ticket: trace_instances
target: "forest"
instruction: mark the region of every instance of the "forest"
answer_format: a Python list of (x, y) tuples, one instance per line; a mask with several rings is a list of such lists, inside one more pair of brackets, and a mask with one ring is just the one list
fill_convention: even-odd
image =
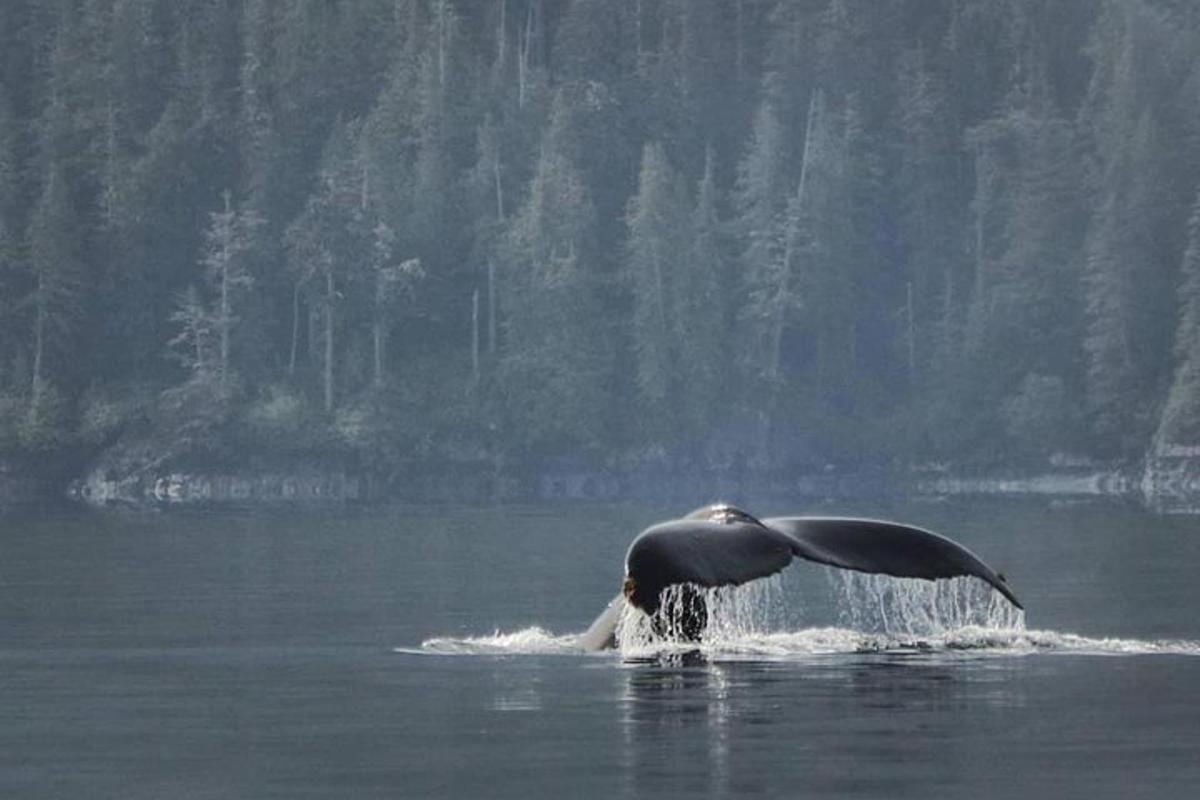
[(122, 442), (155, 441), (171, 459), (336, 458), (381, 471), (419, 462), (487, 462), (524, 470), (561, 462), (616, 466), (647, 462), (788, 469), (869, 464), (1022, 464), (1066, 460), (1128, 461), (1200, 441), (1200, 5), (1190, 0), (341, 0), (6, 0), (0, 7), (0, 458), (73, 469)]

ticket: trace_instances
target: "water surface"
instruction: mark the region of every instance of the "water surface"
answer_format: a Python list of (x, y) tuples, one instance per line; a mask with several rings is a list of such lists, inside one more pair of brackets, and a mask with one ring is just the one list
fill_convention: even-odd
[(618, 589), (624, 549), (642, 526), (688, 509), (634, 506), (204, 514), (64, 511), (0, 518), (0, 797), (639, 797), (643, 796), (1054, 797), (1185, 797), (1200, 789), (1200, 593), (1194, 579), (1200, 559), (1200, 535), (1195, 518), (1154, 516), (1126, 507), (971, 504), (820, 508), (760, 502), (755, 513), (857, 513), (898, 518), (952, 535), (1007, 575), (1028, 609), (1024, 628), (953, 630), (925, 637), (885, 631), (823, 568), (798, 563), (757, 599), (762, 627), (694, 652), (679, 648), (584, 656), (568, 646)]

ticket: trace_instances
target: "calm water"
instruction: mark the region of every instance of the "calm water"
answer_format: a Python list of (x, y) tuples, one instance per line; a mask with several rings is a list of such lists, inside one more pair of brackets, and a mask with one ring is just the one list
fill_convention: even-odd
[(950, 533), (1007, 575), (1028, 609), (1028, 629), (948, 631), (935, 636), (891, 635), (870, 618), (870, 597), (850, 595), (822, 568), (801, 564), (742, 604), (758, 605), (767, 626), (695, 654), (673, 650), (585, 656), (570, 652), (570, 634), (582, 631), (617, 589), (625, 547), (642, 526), (689, 509), (621, 506), (259, 514), (59, 513), (0, 517), (0, 797), (126, 798), (497, 797), (845, 796), (850, 797), (1194, 797), (1200, 783), (1200, 521), (1097, 506), (931, 505), (816, 509), (760, 502), (753, 513), (865, 513), (894, 517)]

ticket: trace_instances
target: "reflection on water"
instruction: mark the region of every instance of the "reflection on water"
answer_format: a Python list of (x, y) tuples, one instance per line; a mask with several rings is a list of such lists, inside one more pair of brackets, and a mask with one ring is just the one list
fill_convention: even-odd
[[(715, 595), (716, 625), (700, 646), (650, 641), (618, 653), (582, 654), (574, 641), (617, 589), (623, 554), (635, 532), (679, 508), (407, 509), (402, 513), (255, 515), (71, 513), (22, 519), (0, 517), (0, 709), (0, 797), (478, 798), (803, 796), (808, 797), (1192, 797), (1200, 783), (1200, 626), (1199, 540), (1194, 523), (1121, 508), (944, 507), (820, 510), (901, 518), (954, 536), (1006, 572), (1029, 609), (1029, 625), (941, 605), (928, 586), (864, 585), (854, 607), (822, 568), (797, 565), (761, 588)], [(761, 509), (766, 514), (804, 511), (793, 504)]]
[(683, 766), (685, 771), (678, 777), (722, 795), (728, 790), (731, 689), (726, 666), (707, 663), (698, 652), (672, 654), (659, 664), (634, 664), (624, 671), (621, 697), (622, 765), (628, 795), (633, 796), (654, 777), (664, 776), (664, 771)]
[(627, 796), (636, 796), (647, 787), (666, 783), (701, 796), (724, 797), (732, 792), (761, 791), (779, 785), (781, 775), (811, 789), (836, 793), (860, 791), (879, 779), (880, 765), (899, 766), (903, 780), (892, 780), (884, 797), (919, 796), (929, 787), (911, 770), (912, 762), (934, 758), (947, 765), (985, 759), (986, 742), (970, 732), (983, 715), (1005, 716), (1022, 712), (1028, 702), (1019, 662), (937, 663), (918, 657), (888, 656), (808, 663), (802, 670), (777, 663), (711, 663), (698, 650), (627, 664), (621, 669), (620, 700), (623, 769)]
[(496, 671), (492, 676), (492, 701), (489, 707), (493, 710), (505, 712), (532, 711), (540, 711), (543, 707), (541, 687), (541, 669), (531, 668), (520, 670), (508, 670)]

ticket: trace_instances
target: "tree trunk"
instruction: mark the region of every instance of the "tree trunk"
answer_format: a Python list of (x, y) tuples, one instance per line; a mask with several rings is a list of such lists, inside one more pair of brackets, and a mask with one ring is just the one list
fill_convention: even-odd
[(480, 368), (480, 346), (479, 311), (479, 290), (477, 288), (473, 290), (472, 299), (472, 337), (471, 348), (472, 364), (472, 378), (474, 383), (478, 383)]
[(229, 300), (229, 282), (228, 277), (229, 265), (228, 252), (226, 248), (223, 254), (223, 261), (221, 275), (221, 309), (219, 322), (220, 326), (220, 381), (222, 388), (226, 387), (229, 355), (230, 331)]
[(293, 377), (295, 373), (298, 347), (299, 325), (299, 306), (300, 282), (298, 281), (294, 284), (293, 291), (292, 314), (292, 329), (288, 371), (289, 377)]
[(445, 94), (447, 61), (446, 54), (446, 0), (439, 0), (437, 8), (438, 46), (437, 56), (438, 72), (438, 85), (440, 100)]
[(373, 382), (375, 387), (382, 387), (383, 379), (383, 365), (385, 342), (386, 335), (383, 322), (378, 312), (373, 324), (373, 343), (374, 369)]
[(505, 221), (505, 209), (504, 204), (503, 189), (501, 180), (499, 147), (497, 144), (497, 152), (492, 167), (497, 207), (497, 217), (500, 222)]
[(37, 409), (40, 405), (43, 387), (43, 369), (44, 333), (46, 318), (43, 278), (39, 273), (37, 287), (37, 303), (34, 333), (34, 356), (31, 391), (30, 408)]
[(985, 274), (985, 221), (988, 211), (988, 204), (990, 187), (982, 184), (986, 181), (990, 181), (989, 176), (983, 174), (985, 166), (982, 143), (977, 147), (976, 162), (976, 179), (978, 186), (977, 193), (975, 228), (975, 284), (974, 291), (977, 301), (982, 305), (984, 294), (987, 290)]
[(497, 341), (496, 305), (495, 298), (495, 270), (493, 260), (489, 258), (488, 263), (488, 351), (489, 357), (494, 356), (496, 348)]
[[(794, 253), (794, 240), (798, 235), (803, 213), (805, 193), (812, 146), (812, 139), (818, 99), (818, 89), (811, 93), (801, 164), (801, 171), (796, 197), (794, 218), (789, 221), (789, 229), (785, 231), (785, 253), (775, 299), (774, 317), (770, 334), (770, 349), (767, 371), (771, 384), (764, 411), (760, 415), (759, 456), (765, 466), (769, 455), (768, 450), (773, 408), (777, 394), (776, 384), (779, 376), (781, 360), (782, 341)], [(818, 372), (820, 372), (820, 353), (818, 353)]]
[(796, 214), (790, 229), (785, 232), (786, 240), (783, 266), (776, 294), (775, 311), (771, 339), (771, 350), (768, 373), (773, 379), (777, 377), (780, 367), (782, 333), (786, 316), (787, 299), (792, 271), (792, 261), (794, 257), (794, 240), (798, 232), (803, 213), (807, 176), (810, 163), (812, 138), (818, 99), (818, 91), (814, 90), (810, 99), (799, 181), (796, 199)]
[(499, 11), (497, 29), (497, 61), (502, 75), (507, 58), (506, 8), (507, 0), (499, 0)]
[(916, 336), (914, 312), (913, 284), (911, 280), (906, 283), (906, 302), (908, 367), (910, 387), (916, 387)]
[(326, 308), (324, 376), (324, 406), (326, 413), (332, 412), (334, 405), (334, 370), (333, 366), (334, 346), (334, 316), (335, 284), (332, 270), (327, 270), (326, 275)]
[(534, 10), (532, 2), (527, 9), (526, 23), (524, 33), (518, 36), (518, 61), (517, 65), (518, 91), (518, 108), (525, 108), (530, 52), (533, 34), (533, 16)]
[(743, 0), (736, 0), (735, 7), (735, 73), (736, 77), (739, 81), (744, 77), (745, 67), (744, 26), (744, 15)]
[(643, 15), (642, 0), (636, 0), (635, 7), (635, 48), (636, 62), (639, 72), (644, 69), (644, 63), (645, 59), (643, 47)]
[(227, 191), (223, 193), (224, 205), (224, 225), (228, 225), (229, 229), (220, 228), (222, 232), (221, 251), (220, 306), (219, 324), (220, 328), (220, 384), (223, 389), (227, 386), (228, 365), (230, 348), (230, 331), (231, 325), (229, 284), (232, 253), (230, 238), (233, 234), (234, 221), (231, 215), (231, 194)]
[(653, 263), (657, 297), (659, 338), (663, 351), (666, 351), (668, 343), (666, 301), (662, 266), (657, 247), (653, 244), (654, 250)]

